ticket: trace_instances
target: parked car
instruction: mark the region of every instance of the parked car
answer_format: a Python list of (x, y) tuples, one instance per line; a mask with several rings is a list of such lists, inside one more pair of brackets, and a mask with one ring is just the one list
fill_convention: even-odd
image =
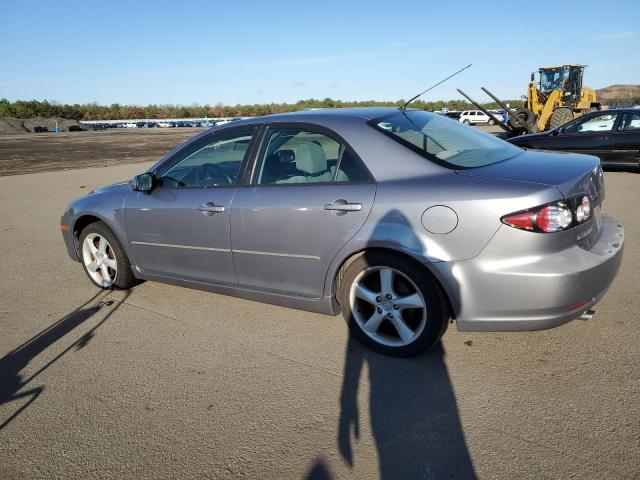
[(479, 110), (473, 110), (471, 111), (463, 111), (460, 115), (458, 119), (459, 122), (469, 125), (472, 124), (484, 124), (493, 125), (495, 124), (494, 120), (483, 112)]
[(449, 111), (443, 114), (445, 115), (445, 116), (454, 120), (459, 120), (460, 116), (461, 116), (462, 112), (456, 111)]
[(621, 109), (599, 110), (583, 115), (562, 126), (547, 132), (525, 135), (509, 139), (512, 144), (531, 149), (539, 149), (591, 154), (599, 157), (604, 165), (640, 166), (640, 110), (632, 108), (619, 108)]
[(597, 157), (526, 151), (486, 134), (429, 112), (391, 108), (357, 108), (310, 111), (259, 117), (208, 129), (174, 150), (131, 181), (103, 187), (72, 202), (61, 217), (61, 229), (70, 257), (80, 262), (89, 279), (98, 287), (128, 289), (141, 280), (167, 282), (332, 315), (341, 312), (355, 335), (371, 347), (388, 355), (414, 355), (437, 343), (453, 316), (460, 330), (530, 330), (554, 327), (582, 315), (604, 296), (620, 267), (625, 231), (615, 219), (602, 213), (603, 176)]

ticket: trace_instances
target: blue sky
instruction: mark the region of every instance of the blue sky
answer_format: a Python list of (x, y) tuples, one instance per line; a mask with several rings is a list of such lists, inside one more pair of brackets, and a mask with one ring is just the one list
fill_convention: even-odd
[[(99, 2), (85, 1), (48, 2), (1, 0), (0, 5), (0, 99), (45, 99), (71, 103), (87, 102), (133, 104), (164, 103), (189, 104), (293, 102), (299, 99), (330, 97), (345, 100), (393, 100), (410, 97), (470, 62), (474, 66), (428, 94), (430, 100), (460, 98), (456, 86), (482, 99), (480, 86), (485, 86), (503, 98), (517, 98), (524, 93), (530, 73), (540, 66), (567, 63), (587, 63), (585, 83), (597, 89), (611, 84), (640, 83), (640, 1), (567, 1), (557, 2), (479, 1), (358, 2), (340, 1), (118, 1)], [(530, 26), (529, 18), (540, 27)]]

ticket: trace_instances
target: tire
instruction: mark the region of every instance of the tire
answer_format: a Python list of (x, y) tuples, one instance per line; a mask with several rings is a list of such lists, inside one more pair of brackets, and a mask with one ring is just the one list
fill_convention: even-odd
[(128, 289), (139, 283), (133, 274), (129, 260), (117, 237), (104, 222), (96, 222), (88, 225), (81, 232), (79, 238), (79, 250), (81, 263), (84, 271), (93, 284), (104, 289)]
[[(521, 120), (529, 126), (533, 127), (535, 120), (535, 116), (532, 111), (526, 108), (520, 108), (515, 111), (515, 115)], [(512, 118), (510, 118), (509, 122), (512, 127), (517, 128), (523, 128)]]
[(488, 125), (492, 126), (495, 125), (495, 121), (492, 119), (491, 118), (488, 122)]
[(466, 119), (464, 121), (463, 119), (463, 124), (468, 125), (470, 125), (470, 121)]
[(554, 129), (563, 125), (570, 121), (574, 118), (572, 110), (568, 108), (558, 108), (553, 111), (549, 121), (549, 128)]
[[(446, 331), (450, 317), (447, 299), (441, 287), (431, 273), (425, 268), (421, 268), (410, 260), (401, 256), (387, 253), (371, 252), (358, 257), (341, 270), (339, 276), (338, 299), (341, 306), (343, 316), (353, 334), (363, 343), (375, 351), (389, 356), (407, 357), (419, 354), (433, 347)], [(390, 290), (383, 285), (393, 285)], [(390, 283), (382, 278), (391, 278)], [(412, 305), (423, 305), (416, 308)]]

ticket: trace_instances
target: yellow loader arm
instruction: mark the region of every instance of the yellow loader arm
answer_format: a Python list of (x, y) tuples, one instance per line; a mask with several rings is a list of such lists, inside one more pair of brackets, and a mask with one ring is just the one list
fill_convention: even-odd
[(558, 90), (553, 90), (548, 96), (547, 100), (544, 105), (539, 115), (537, 122), (537, 126), (539, 131), (546, 131), (551, 116), (554, 110), (557, 106), (561, 105), (562, 92)]

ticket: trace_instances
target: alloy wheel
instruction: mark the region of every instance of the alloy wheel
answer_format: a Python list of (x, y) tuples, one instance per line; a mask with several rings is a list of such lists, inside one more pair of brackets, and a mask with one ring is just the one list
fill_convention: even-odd
[(421, 334), (425, 327), (427, 319), (427, 308), (425, 299), (417, 286), (407, 275), (392, 267), (381, 266), (366, 269), (357, 276), (351, 287), (349, 299), (353, 317), (362, 331), (375, 341), (383, 345), (394, 347), (401, 347), (410, 344)]
[(103, 287), (111, 287), (115, 281), (117, 274), (117, 263), (113, 249), (109, 243), (104, 237), (97, 233), (90, 233), (85, 238), (83, 242), (82, 249), (83, 261), (89, 275), (97, 284)]

